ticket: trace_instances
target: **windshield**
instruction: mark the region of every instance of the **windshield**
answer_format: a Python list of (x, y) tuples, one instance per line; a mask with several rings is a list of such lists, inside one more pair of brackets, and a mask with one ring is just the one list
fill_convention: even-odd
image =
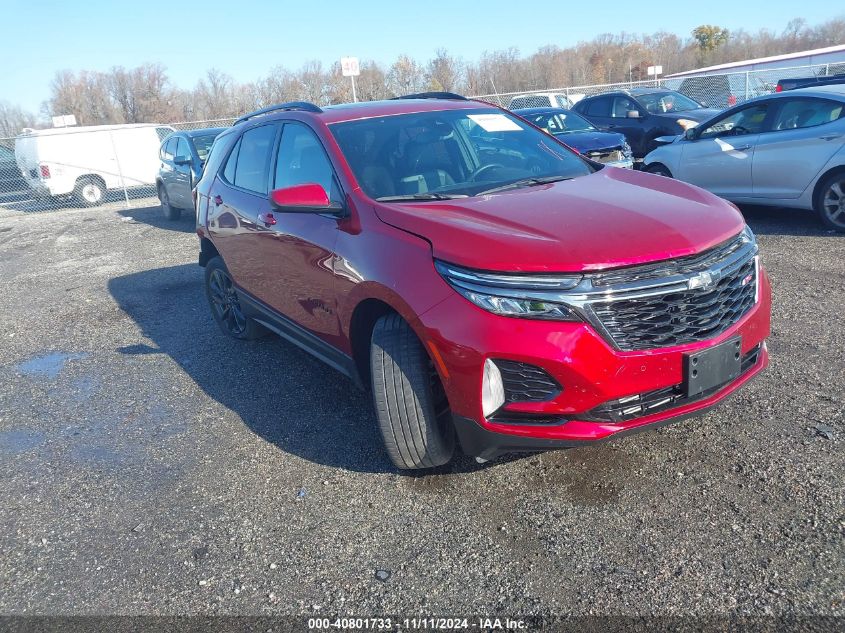
[(693, 110), (702, 108), (702, 105), (680, 93), (667, 91), (668, 92), (656, 92), (637, 96), (637, 100), (649, 113), (656, 114), (676, 112)]
[(576, 114), (571, 112), (551, 112), (547, 113), (527, 114), (522, 116), (539, 127), (554, 135), (559, 135), (574, 132), (594, 131), (596, 128), (587, 121)]
[(506, 185), (531, 179), (531, 184), (539, 184), (539, 179), (549, 178), (562, 179), (586, 175), (594, 171), (586, 162), (539, 130), (500, 110), (488, 108), (475, 110), (451, 110), (387, 116), (332, 124), (330, 128), (363, 190), (372, 198), (440, 199), (453, 196), (471, 196)]
[(215, 133), (206, 135), (192, 137), (192, 140), (200, 160), (205, 161), (213, 143), (218, 134)]

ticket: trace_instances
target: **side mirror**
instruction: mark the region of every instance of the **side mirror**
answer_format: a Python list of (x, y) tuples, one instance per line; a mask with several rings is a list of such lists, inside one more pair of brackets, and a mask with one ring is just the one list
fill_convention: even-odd
[(636, 110), (628, 110), (626, 114), (626, 118), (637, 119), (641, 118), (640, 112)]
[(689, 141), (695, 140), (697, 137), (697, 128), (689, 128), (684, 131), (683, 138)]
[(282, 212), (297, 213), (328, 213), (339, 214), (343, 212), (342, 205), (330, 202), (327, 192), (319, 183), (306, 183), (299, 185), (277, 189), (270, 192), (269, 199), (274, 208)]
[(192, 163), (191, 158), (187, 156), (178, 156), (173, 159), (174, 164), (178, 166), (189, 165)]

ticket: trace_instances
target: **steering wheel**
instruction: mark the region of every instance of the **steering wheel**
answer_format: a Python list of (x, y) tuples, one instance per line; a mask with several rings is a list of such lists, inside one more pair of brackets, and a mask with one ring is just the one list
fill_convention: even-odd
[(491, 163), (480, 167), (471, 174), (469, 178), (470, 181), (474, 181), (482, 174), (492, 169), (497, 168), (504, 168), (504, 166), (500, 164), (496, 163)]
[(751, 132), (746, 128), (741, 126), (734, 126), (731, 131), (733, 136), (736, 136), (748, 134)]

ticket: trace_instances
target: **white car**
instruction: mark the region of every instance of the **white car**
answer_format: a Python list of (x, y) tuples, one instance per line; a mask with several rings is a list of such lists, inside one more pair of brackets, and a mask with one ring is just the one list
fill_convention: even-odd
[(733, 202), (815, 210), (826, 225), (836, 230), (845, 231), (845, 85), (831, 85), (782, 92), (756, 98), (729, 109), (677, 137), (663, 137), (657, 141), (668, 143), (650, 152), (644, 159), (643, 170), (679, 179), (701, 187)]
[(151, 124), (116, 125), (72, 127), (39, 130), (26, 130), (15, 140), (15, 158), (21, 172), (37, 197), (49, 199), (71, 195), (79, 205), (94, 206), (102, 203), (108, 190), (155, 185), (159, 167), (159, 149), (162, 139), (174, 131), (173, 127)]

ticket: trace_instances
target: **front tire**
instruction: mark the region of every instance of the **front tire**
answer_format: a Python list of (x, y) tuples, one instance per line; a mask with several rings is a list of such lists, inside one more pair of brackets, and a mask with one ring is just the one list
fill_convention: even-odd
[(243, 312), (233, 281), (221, 257), (217, 256), (208, 261), (205, 268), (205, 278), (206, 294), (214, 320), (225, 334), (239, 340), (251, 340), (261, 338), (266, 334), (266, 330)]
[(83, 177), (78, 180), (74, 189), (73, 195), (75, 202), (81, 206), (88, 207), (93, 207), (102, 204), (106, 194), (106, 190), (102, 182), (98, 178), (90, 177)]
[(175, 221), (179, 220), (181, 213), (181, 209), (175, 207), (171, 204), (165, 187), (161, 184), (158, 185), (158, 195), (163, 214), (168, 221)]
[(377, 421), (390, 459), (399, 469), (424, 469), (443, 465), (450, 461), (454, 453), (455, 435), (446, 398), (435, 370), (422, 344), (408, 324), (398, 314), (388, 314), (378, 320), (372, 333), (370, 353), (372, 386)]
[(817, 194), (815, 209), (821, 220), (827, 227), (840, 232), (845, 232), (845, 171), (829, 175), (822, 183)]

